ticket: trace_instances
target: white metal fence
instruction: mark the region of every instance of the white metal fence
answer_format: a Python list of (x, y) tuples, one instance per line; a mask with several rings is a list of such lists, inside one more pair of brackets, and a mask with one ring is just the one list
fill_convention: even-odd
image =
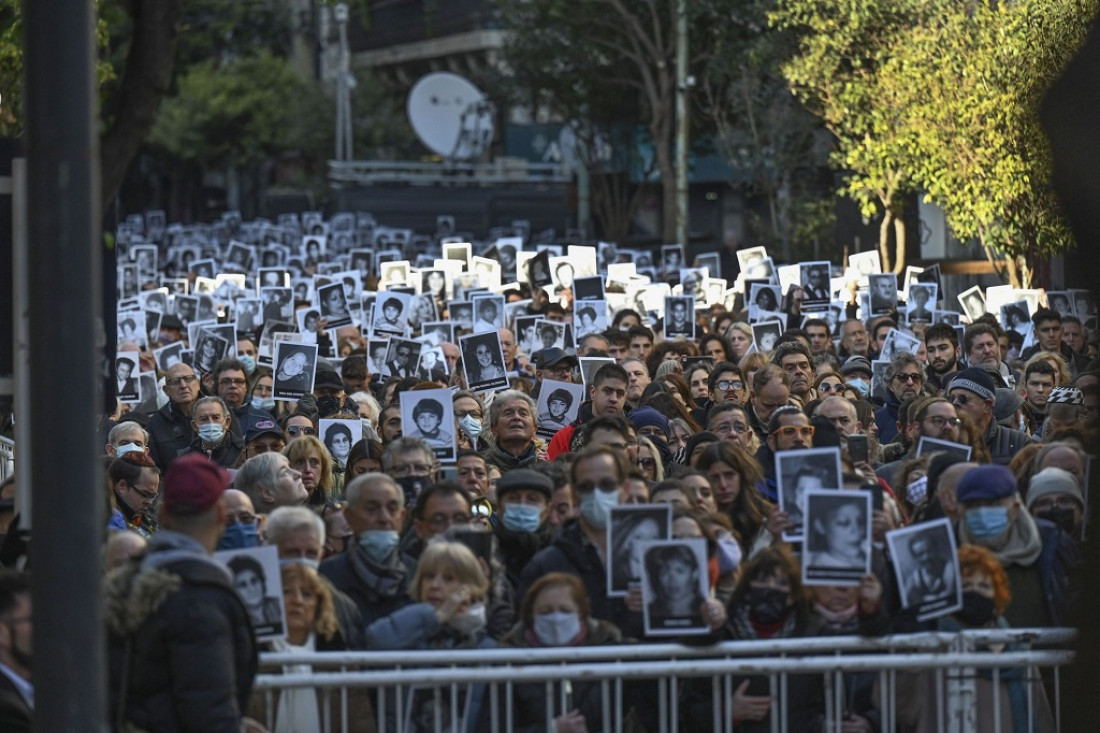
[[(446, 733), (465, 729), (447, 710), (459, 710), (470, 690), (480, 686), (488, 712), (479, 725), (470, 720), (465, 730), (514, 731), (517, 685), (544, 684), (546, 730), (553, 730), (553, 718), (571, 709), (571, 689), (578, 684), (599, 684), (599, 720), (588, 720), (588, 730), (617, 731), (644, 730), (666, 732), (699, 729), (684, 722), (681, 707), (685, 684), (709, 692), (709, 730), (733, 731), (728, 703), (734, 694), (733, 679), (751, 675), (766, 678), (771, 698), (770, 713), (764, 722), (774, 732), (801, 731), (787, 716), (788, 684), (793, 679), (818, 679), (823, 712), (819, 729), (839, 732), (848, 710), (843, 698), (846, 674), (873, 674), (881, 731), (901, 729), (897, 695), (910, 693), (914, 674), (924, 674), (931, 695), (923, 702), (926, 716), (935, 713), (936, 729), (964, 732), (977, 730), (980, 716), (982, 729), (1013, 731), (1012, 715), (1007, 713), (1002, 680), (1024, 683), (1029, 730), (1060, 730), (1060, 668), (1072, 660), (1072, 653), (1062, 648), (1073, 639), (1072, 629), (1016, 629), (899, 635), (883, 637), (823, 637), (731, 643), (698, 647), (669, 644), (568, 648), (365, 652), (261, 655), (262, 670), (297, 669), (309, 664), (311, 672), (262, 673), (256, 680), (256, 693), (264, 698), (268, 726), (273, 725), (279, 694), (292, 689), (316, 690), (325, 701), (321, 715), (325, 732), (355, 729), (357, 721), (349, 717), (349, 694), (374, 692), (373, 713), (379, 731)], [(434, 713), (428, 724), (410, 718), (414, 687), (419, 702), (427, 698)], [(632, 685), (646, 684), (644, 723), (639, 720), (636, 695), (628, 694)], [(982, 679), (993, 696), (983, 700), (976, 689)], [(1005, 645), (1028, 645), (1023, 651), (1003, 650)]]

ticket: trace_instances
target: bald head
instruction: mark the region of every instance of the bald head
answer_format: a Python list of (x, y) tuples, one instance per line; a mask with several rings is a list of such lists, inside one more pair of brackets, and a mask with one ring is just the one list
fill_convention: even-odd
[(242, 515), (255, 515), (255, 509), (252, 501), (248, 494), (236, 489), (227, 489), (224, 493), (224, 498), (227, 506), (228, 522), (232, 523), (239, 520)]
[(135, 532), (129, 531), (118, 531), (110, 534), (106, 544), (104, 559), (105, 570), (109, 571), (123, 565), (131, 558), (141, 554), (145, 550), (147, 543), (143, 537)]
[(961, 477), (973, 468), (977, 468), (979, 464), (971, 462), (953, 464), (944, 470), (939, 479), (937, 487), (937, 495), (945, 515), (953, 521), (957, 521), (959, 517), (958, 503), (956, 493), (956, 488)]

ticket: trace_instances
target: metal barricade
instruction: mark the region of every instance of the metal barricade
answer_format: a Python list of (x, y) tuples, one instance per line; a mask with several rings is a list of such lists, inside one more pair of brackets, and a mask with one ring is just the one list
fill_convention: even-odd
[[(846, 679), (858, 674), (873, 682), (880, 730), (899, 729), (899, 695), (911, 695), (913, 681), (920, 680), (929, 697), (921, 701), (921, 715), (934, 715), (937, 729), (964, 732), (977, 730), (977, 715), (995, 731), (1013, 731), (1013, 720), (1001, 712), (1007, 702), (1019, 704), (1022, 683), (1031, 731), (1060, 730), (1060, 668), (1072, 661), (1073, 653), (1056, 647), (1070, 643), (1075, 633), (1068, 629), (1013, 629), (866, 637), (823, 637), (727, 643), (699, 647), (659, 644), (600, 647), (263, 654), (261, 669), (286, 671), (257, 677), (255, 688), (264, 701), (268, 725), (273, 725), (281, 694), (302, 689), (322, 699), (320, 721), (325, 732), (356, 729), (350, 702), (370, 692), (378, 731), (409, 733), (479, 730), (514, 731), (521, 701), (533, 697), (544, 699), (545, 725), (534, 724), (540, 730), (554, 730), (553, 719), (572, 710), (577, 688), (598, 696), (597, 721), (588, 721), (588, 728), (606, 731), (733, 731), (734, 680), (748, 677), (765, 678), (771, 700), (766, 717), (773, 732), (800, 731), (806, 721), (787, 717), (791, 701), (803, 706), (812, 701), (796, 699), (808, 687), (814, 689), (819, 707), (814, 730), (840, 731), (846, 716), (852, 713), (846, 701)], [(990, 645), (1030, 645), (1027, 649), (991, 651)], [(1002, 679), (1011, 680), (1012, 701), (1002, 689)], [(902, 705), (901, 717), (912, 713), (912, 700)], [(481, 713), (478, 720), (467, 719), (475, 705)], [(990, 710), (977, 710), (983, 699)]]

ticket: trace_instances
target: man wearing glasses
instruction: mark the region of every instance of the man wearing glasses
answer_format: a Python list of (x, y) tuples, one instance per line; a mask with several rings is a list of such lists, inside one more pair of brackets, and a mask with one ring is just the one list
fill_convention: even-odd
[(925, 376), (921, 362), (913, 354), (901, 353), (896, 356), (886, 368), (885, 377), (887, 385), (886, 401), (883, 407), (875, 413), (875, 419), (879, 432), (879, 439), (882, 444), (892, 443), (898, 436), (899, 409), (902, 402), (917, 397), (921, 392)]
[(918, 445), (922, 436), (951, 442), (958, 442), (960, 423), (955, 406), (949, 399), (941, 397), (925, 397), (914, 400), (908, 409), (909, 421), (906, 427), (906, 435), (909, 441), (909, 450), (896, 460), (885, 463), (876, 470), (876, 474), (887, 481), (893, 487), (898, 487), (898, 478), (895, 474), (902, 465), (916, 456)]
[(244, 364), (235, 358), (227, 358), (219, 361), (214, 367), (213, 372), (217, 395), (225, 402), (231, 414), (230, 432), (242, 438), (251, 426), (261, 421), (274, 421), (273, 416), (267, 411), (253, 407), (247, 399), (248, 391), (248, 382)]
[(180, 453), (186, 451), (190, 444), (194, 435), (191, 426), (191, 415), (193, 406), (199, 395), (199, 383), (194, 371), (189, 365), (181, 363), (171, 366), (166, 373), (164, 391), (170, 402), (152, 415), (146, 427), (150, 435), (149, 452), (157, 467), (164, 472)]
[(815, 429), (801, 408), (793, 405), (785, 405), (779, 407), (772, 412), (767, 423), (767, 439), (758, 450), (754, 457), (764, 471), (764, 481), (757, 486), (763, 495), (773, 503), (778, 503), (778, 493), (775, 455), (779, 452), (812, 448)]
[(958, 373), (948, 385), (947, 396), (952, 402), (959, 413), (966, 415), (976, 426), (980, 434), (984, 436), (995, 464), (1008, 465), (1015, 454), (1021, 449), (1033, 441), (1026, 433), (1000, 425), (993, 419), (993, 407), (995, 396), (995, 384), (991, 375), (982, 368), (972, 367)]
[(131, 530), (148, 539), (157, 529), (157, 523), (151, 509), (159, 494), (160, 472), (149, 456), (142, 452), (129, 452), (115, 459), (108, 468), (108, 474), (118, 510), (109, 520), (109, 529), (120, 530)]
[(549, 348), (540, 351), (536, 364), (535, 378), (536, 382), (532, 392), (532, 397), (538, 398), (543, 380), (547, 379), (558, 382), (573, 383), (574, 379), (573, 373), (578, 362), (576, 358), (566, 353), (562, 348)]

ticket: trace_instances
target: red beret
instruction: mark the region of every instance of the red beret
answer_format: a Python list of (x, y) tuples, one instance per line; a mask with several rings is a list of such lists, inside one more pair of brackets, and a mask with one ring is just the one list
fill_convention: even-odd
[(191, 453), (179, 458), (172, 463), (165, 476), (162, 500), (166, 511), (171, 515), (182, 516), (198, 514), (206, 511), (215, 504), (230, 482), (230, 476), (224, 469), (211, 461), (200, 453)]

